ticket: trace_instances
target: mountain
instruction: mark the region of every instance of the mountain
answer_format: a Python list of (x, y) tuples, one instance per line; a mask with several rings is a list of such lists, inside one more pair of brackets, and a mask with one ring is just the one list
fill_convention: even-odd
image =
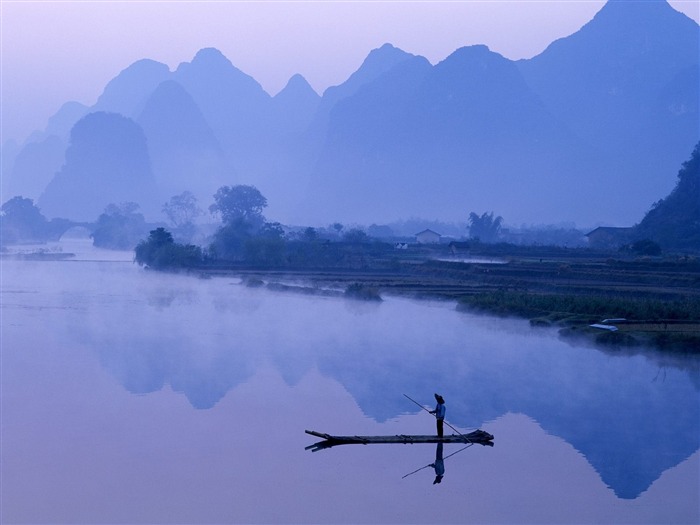
[(18, 152), (14, 160), (10, 175), (7, 179), (7, 185), (5, 190), (9, 196), (21, 196), (37, 200), (52, 179), (54, 175), (61, 167), (64, 161), (66, 143), (56, 135), (50, 135), (42, 140), (28, 143)]
[(117, 113), (130, 118), (135, 117), (141, 110), (146, 99), (160, 83), (172, 76), (167, 65), (148, 59), (143, 59), (132, 64), (122, 71), (113, 79), (107, 85), (91, 111), (96, 112), (100, 111)]
[(268, 199), (270, 206), (269, 211), (276, 217), (289, 217), (294, 207), (298, 204), (305, 189), (312, 163), (314, 148), (307, 131), (320, 106), (321, 98), (308, 83), (304, 77), (298, 74), (291, 77), (285, 87), (270, 100), (267, 125), (263, 138), (264, 148), (255, 161), (255, 167), (240, 174), (250, 183), (256, 185)]
[(382, 221), (397, 217), (419, 216), (455, 220), (464, 217), (468, 210), (495, 210), (511, 222), (549, 222), (553, 219), (589, 223), (629, 224), (653, 200), (671, 190), (668, 174), (698, 139), (698, 25), (662, 1), (642, 2), (611, 0), (581, 31), (555, 42), (538, 57), (513, 63), (479, 45), (458, 50), (427, 73), (395, 82), (401, 65), (394, 64), (332, 106), (304, 210), (315, 210), (314, 221)]
[(682, 167), (678, 174), (676, 187), (667, 197), (656, 202), (640, 223), (635, 227), (634, 237), (640, 240), (647, 239), (656, 241), (663, 249), (700, 251), (700, 141), (695, 147), (689, 160), (683, 163)]
[(591, 21), (574, 34), (553, 43), (541, 54), (529, 60), (520, 60), (519, 65), (526, 79), (548, 107), (582, 137), (592, 141), (599, 141), (600, 133), (615, 148), (634, 131), (634, 126), (649, 108), (656, 103), (660, 92), (681, 72), (690, 67), (697, 67), (699, 59), (700, 29), (695, 22), (675, 10), (664, 0), (635, 1), (629, 0), (609, 0)]
[[(12, 192), (19, 191), (38, 196), (61, 166), (63, 162), (63, 154), (68, 143), (71, 129), (80, 119), (90, 112), (116, 112), (128, 117), (135, 117), (147, 97), (159, 83), (166, 79), (170, 74), (167, 65), (147, 59), (136, 62), (122, 71), (108, 83), (95, 104), (91, 107), (73, 101), (65, 103), (56, 113), (49, 118), (46, 129), (32, 134), (8, 165), (3, 164), (2, 176), (4, 180), (3, 187)], [(63, 144), (63, 152), (56, 154), (57, 139)]]
[(255, 170), (255, 162), (264, 149), (264, 139), (269, 130), (269, 117), (271, 98), (257, 81), (237, 68), (219, 51), (213, 48), (206, 48), (199, 51), (190, 63), (180, 63), (172, 78), (183, 86), (192, 97), (217, 136), (228, 156), (229, 161), (242, 171)]
[(318, 139), (322, 139), (327, 130), (329, 116), (334, 106), (340, 101), (352, 96), (364, 86), (375, 81), (379, 77), (388, 72), (397, 65), (415, 56), (398, 49), (391, 44), (387, 43), (382, 46), (371, 51), (357, 70), (344, 82), (336, 86), (331, 86), (324, 91), (320, 105), (312, 123), (309, 136)]
[(339, 101), (353, 95), (364, 86), (372, 82), (401, 63), (414, 57), (415, 56), (395, 47), (392, 44), (386, 43), (380, 47), (371, 51), (361, 65), (346, 81), (339, 85), (327, 88), (323, 95), (323, 102), (324, 106), (330, 107)]
[(3, 204), (12, 197), (17, 195), (9, 192), (11, 178), (10, 174), (13, 169), (15, 160), (21, 149), (19, 144), (13, 139), (8, 139), (0, 144), (0, 193), (2, 197)]
[[(268, 216), (280, 221), (314, 225), (334, 222), (377, 223), (419, 217), (450, 222), (465, 220), (470, 211), (494, 211), (511, 224), (569, 222), (588, 224), (628, 225), (646, 212), (648, 205), (673, 190), (673, 174), (700, 137), (699, 25), (660, 1), (609, 0), (595, 17), (576, 33), (552, 43), (543, 53), (529, 60), (511, 61), (481, 45), (461, 48), (436, 65), (388, 44), (372, 51), (347, 81), (327, 89), (320, 98), (300, 75), (294, 76), (274, 98), (216, 49), (205, 48), (171, 73), (165, 65), (148, 59), (134, 63), (109, 82), (93, 110), (105, 109), (139, 121), (145, 132), (156, 181), (161, 186), (154, 209), (166, 194), (185, 188), (208, 198), (207, 184), (251, 184), (257, 186), (269, 200)], [(26, 153), (24, 181), (46, 177), (47, 144)], [(69, 124), (88, 110), (72, 105), (61, 111), (48, 127), (60, 137)], [(3, 175), (11, 164), (4, 156), (19, 154), (16, 146), (3, 146)], [(30, 142), (41, 143), (48, 135), (39, 133)]]
[[(485, 206), (489, 209), (508, 209), (519, 213), (521, 206), (537, 204), (540, 210), (551, 201), (551, 192), (558, 188), (558, 180), (547, 180), (547, 187), (538, 193), (531, 192), (532, 180), (521, 168), (525, 165), (545, 180), (562, 167), (565, 160), (559, 151), (570, 133), (552, 117), (526, 83), (515, 64), (484, 46), (472, 46), (459, 49), (434, 67), (420, 56), (403, 61), (336, 105), (330, 115), (326, 142), (313, 175), (307, 207), (315, 210), (319, 221), (337, 220), (355, 222), (368, 220), (389, 221), (396, 217), (424, 216), (448, 219)], [(523, 193), (530, 193), (529, 202), (523, 199)], [(578, 157), (578, 152), (568, 147), (569, 152)]]
[(46, 128), (43, 132), (35, 131), (21, 147), (4, 145), (2, 151), (2, 168), (0, 173), (3, 194), (9, 196), (22, 196), (36, 200), (53, 176), (63, 163), (65, 148), (68, 142), (72, 126), (88, 112), (88, 108), (77, 102), (66, 102), (49, 120)]
[(672, 182), (667, 176), (677, 167), (700, 137), (698, 102), (700, 95), (697, 70), (700, 57), (700, 29), (695, 22), (675, 10), (664, 0), (637, 1), (610, 0), (581, 31), (552, 43), (541, 55), (517, 63), (527, 81), (549, 109), (591, 148), (591, 153), (600, 159), (595, 171), (603, 175), (609, 192), (629, 195), (625, 216), (640, 215), (642, 203), (653, 201), (670, 190)]
[(137, 202), (147, 216), (154, 216), (159, 210), (156, 188), (151, 169), (146, 138), (141, 128), (132, 120), (115, 113), (96, 112), (89, 114), (76, 123), (71, 132), (70, 144), (65, 154), (65, 163), (49, 184), (39, 199), (38, 206), (47, 217), (60, 217), (93, 222), (109, 203), (119, 204), (123, 202)]
[(89, 112), (89, 108), (81, 103), (74, 101), (69, 101), (62, 105), (60, 109), (48, 120), (48, 124), (44, 132), (48, 136), (54, 135), (58, 137), (62, 140), (67, 143), (69, 139), (71, 130), (74, 124)]
[(273, 99), (274, 120), (281, 129), (288, 133), (300, 133), (306, 130), (319, 107), (321, 97), (316, 93), (303, 76), (297, 74), (292, 76), (286, 85)]
[(187, 190), (192, 192), (201, 202), (208, 202), (219, 187), (232, 182), (233, 170), (226, 160), (225, 155), (214, 133), (194, 100), (180, 84), (172, 80), (165, 80), (155, 89), (145, 103), (144, 108), (136, 120), (143, 130), (147, 139), (152, 168), (162, 203), (172, 196)]

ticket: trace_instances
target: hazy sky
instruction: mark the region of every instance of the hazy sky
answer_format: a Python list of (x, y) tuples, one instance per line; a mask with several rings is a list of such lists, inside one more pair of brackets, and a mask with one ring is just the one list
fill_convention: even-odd
[[(23, 140), (32, 130), (45, 128), (47, 118), (69, 99), (93, 105), (106, 83), (137, 59), (149, 58), (165, 63), (173, 70), (181, 62), (190, 60), (202, 47), (217, 47), (239, 68), (259, 81), (270, 94), (277, 93), (294, 73), (301, 73), (320, 94), (329, 86), (339, 84), (355, 71), (370, 51), (388, 42), (406, 51), (424, 56), (435, 64), (463, 45), (483, 44), (511, 59), (535, 56), (554, 40), (577, 31), (605, 4), (604, 0), (580, 0), (384, 1), (376, 0), (354, 1), (246, 1), (130, 0), (116, 1), (0, 0), (0, 40), (2, 140)], [(699, 0), (674, 0), (669, 4), (700, 22)]]

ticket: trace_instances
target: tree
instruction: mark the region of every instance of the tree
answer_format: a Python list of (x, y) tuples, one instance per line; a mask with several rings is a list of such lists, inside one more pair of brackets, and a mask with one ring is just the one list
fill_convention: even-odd
[(265, 229), (266, 225), (262, 211), (267, 205), (267, 199), (253, 186), (240, 185), (232, 187), (224, 186), (218, 189), (214, 197), (215, 203), (210, 206), (210, 211), (221, 216), (224, 225), (216, 232), (210, 251), (215, 256), (231, 260), (239, 260), (247, 258), (251, 251), (246, 248), (246, 243), (257, 234), (269, 235), (271, 231)]
[(135, 261), (140, 265), (159, 270), (175, 269), (180, 268), (188, 268), (201, 263), (203, 259), (203, 254), (199, 247), (192, 245), (186, 245), (175, 243), (172, 234), (161, 227), (150, 231), (148, 239), (138, 243), (135, 248)]
[(267, 199), (253, 186), (241, 185), (231, 187), (227, 186), (223, 186), (219, 188), (214, 196), (214, 203), (209, 208), (210, 212), (215, 215), (220, 215), (224, 224), (227, 225), (239, 221), (246, 223), (256, 229), (265, 221), (261, 211), (267, 206)]
[(373, 224), (368, 227), (367, 233), (370, 237), (377, 238), (389, 238), (394, 237), (394, 233), (390, 226), (385, 225), (381, 225)]
[(144, 216), (138, 212), (139, 205), (133, 202), (125, 202), (118, 205), (112, 204), (108, 205), (98, 219), (96, 227), (92, 234), (94, 246), (112, 249), (123, 250), (131, 249), (136, 245), (146, 232), (147, 228)]
[(282, 226), (279, 222), (265, 222), (256, 235), (260, 237), (269, 239), (283, 240), (284, 236), (284, 230)]
[(212, 256), (224, 259), (233, 260), (242, 259), (244, 255), (244, 250), (246, 241), (251, 238), (252, 234), (250, 224), (241, 219), (237, 219), (225, 224), (218, 229), (214, 235), (209, 251)]
[(44, 240), (47, 232), (48, 222), (34, 203), (32, 199), (16, 196), (4, 203), (0, 208), (0, 221), (3, 243), (10, 243), (25, 240)]
[(342, 231), (344, 227), (343, 224), (339, 223), (340, 222), (336, 222), (332, 224), (332, 228), (336, 231), (336, 235), (339, 236), (340, 236), (341, 232)]
[(663, 253), (659, 244), (649, 239), (643, 239), (633, 243), (630, 247), (630, 250), (634, 253), (641, 255), (657, 256)]
[(343, 236), (343, 241), (348, 243), (355, 244), (360, 244), (365, 243), (369, 241), (369, 236), (361, 229), (357, 228), (353, 228), (345, 232)]
[(318, 240), (318, 233), (315, 228), (311, 227), (306, 227), (302, 233), (301, 239), (306, 242), (314, 242)]
[(285, 248), (284, 231), (279, 223), (265, 223), (256, 235), (246, 240), (244, 245), (245, 249), (245, 258), (247, 262), (270, 266), (278, 266), (284, 262)]
[(171, 197), (169, 201), (163, 205), (162, 210), (174, 228), (180, 229), (187, 226), (193, 224), (195, 219), (203, 213), (197, 203), (197, 199), (190, 191), (185, 191), (180, 194)]
[(480, 216), (476, 212), (471, 212), (469, 218), (469, 227), (470, 237), (487, 243), (491, 243), (497, 241), (500, 234), (503, 219), (500, 215), (494, 219), (494, 212), (489, 213), (485, 212)]

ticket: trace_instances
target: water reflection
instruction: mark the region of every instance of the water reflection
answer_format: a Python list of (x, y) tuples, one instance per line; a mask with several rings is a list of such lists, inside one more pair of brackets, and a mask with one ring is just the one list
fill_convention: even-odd
[[(35, 272), (27, 282), (18, 279), (4, 289), (21, 308), (33, 309), (37, 320), (45, 318), (47, 306), (61, 307), (62, 316), (43, 326), (60, 345), (90, 347), (103, 367), (128, 391), (137, 394), (155, 393), (167, 387), (184, 395), (195, 409), (214, 409), (229, 393), (247, 384), (263, 366), (272, 366), (290, 387), (317, 371), (343, 386), (367, 417), (385, 425), (403, 416), (420, 412), (401, 393), (423, 394), (425, 404), (436, 389), (450, 400), (450, 421), (465, 432), (511, 413), (529, 415), (550, 435), (561, 437), (579, 451), (620, 498), (635, 499), (664, 473), (685, 460), (700, 448), (700, 402), (697, 358), (657, 354), (633, 355), (600, 352), (584, 345), (561, 342), (551, 330), (533, 330), (524, 322), (484, 318), (456, 312), (451, 305), (390, 299), (377, 306), (329, 298), (316, 299), (247, 288), (230, 279), (198, 280), (184, 277), (147, 274), (130, 266), (97, 271), (69, 263), (51, 263), (51, 277)], [(438, 449), (432, 467), (437, 480), (440, 461), (443, 452)], [(425, 419), (425, 431), (433, 431), (435, 422)], [(38, 293), (18, 293), (28, 287)], [(357, 428), (337, 429), (352, 434)]]
[(523, 334), (495, 334), (487, 352), (464, 344), (462, 351), (440, 352), (436, 354), (406, 353), (399, 359), (378, 359), (372, 350), (355, 356), (348, 362), (334, 357), (322, 360), (322, 370), (340, 381), (356, 399), (364, 412), (378, 420), (387, 420), (407, 410), (399, 397), (390, 393), (410, 388), (429, 393), (437, 384), (449, 399), (453, 422), (465, 428), (478, 426), (507, 412), (523, 413), (535, 419), (549, 433), (563, 438), (586, 456), (606, 484), (621, 498), (635, 498), (667, 469), (680, 463), (698, 449), (700, 438), (700, 403), (697, 392), (685, 373), (675, 369), (667, 369), (665, 382), (654, 381), (658, 372), (642, 358), (606, 357), (587, 348), (573, 356), (554, 341)]
[(436, 449), (436, 453), (435, 462), (431, 465), (435, 471), (435, 479), (433, 482), (433, 484), (441, 483), (445, 472), (444, 462), (443, 455), (443, 443), (438, 443)]
[[(432, 484), (437, 484), (441, 483), (445, 473), (445, 468), (444, 463), (443, 452), (444, 444), (439, 442), (436, 446), (435, 461), (403, 476), (404, 479), (425, 469), (430, 468), (434, 469), (435, 477)], [(448, 458), (457, 453), (469, 447), (469, 445), (447, 456)]]
[(142, 320), (133, 320), (128, 332), (115, 326), (82, 334), (95, 341), (100, 360), (130, 392), (153, 392), (166, 384), (185, 395), (195, 408), (211, 408), (231, 390), (249, 380), (261, 361), (270, 359), (291, 386), (315, 367), (349, 391), (365, 414), (382, 423), (413, 410), (399, 394), (403, 392), (432, 392), (437, 386), (451, 401), (452, 422), (462, 428), (473, 428), (509, 412), (524, 413), (537, 420), (547, 432), (565, 439), (583, 454), (620, 498), (635, 498), (665, 471), (698, 450), (700, 432), (696, 361), (664, 357), (663, 375), (643, 356), (607, 355), (585, 347), (572, 348), (557, 340), (553, 332), (534, 331), (516, 322), (488, 320), (453, 312), (447, 305), (415, 304), (404, 301), (388, 301), (379, 307), (348, 309), (347, 301), (271, 295), (263, 290), (244, 290), (229, 282), (219, 282), (219, 287), (205, 292), (187, 289), (169, 294), (180, 299), (156, 302), (149, 295)]

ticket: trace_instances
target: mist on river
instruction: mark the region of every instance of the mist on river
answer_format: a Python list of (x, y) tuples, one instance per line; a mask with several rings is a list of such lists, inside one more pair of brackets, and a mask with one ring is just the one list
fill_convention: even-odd
[[(434, 449), (358, 447), (301, 455), (313, 439), (302, 432), (307, 429), (336, 434), (421, 434), (434, 432), (431, 419), (403, 396), (404, 392), (429, 406), (436, 391), (447, 399), (447, 420), (461, 432), (481, 427), (495, 435), (495, 447), (461, 452), (447, 462), (449, 480), (470, 475), (470, 470), (454, 471), (461, 461), (515, 477), (509, 460), (530, 452), (532, 476), (553, 480), (542, 496), (553, 508), (526, 511), (528, 490), (516, 487), (519, 513), (539, 520), (566, 512), (551, 503), (558, 490), (569, 501), (575, 489), (561, 486), (559, 466), (574, 464), (580, 484), (594, 472), (607, 504), (601, 503), (618, 522), (642, 517), (620, 502), (649, 501), (670, 473), (697, 463), (700, 434), (698, 360), (648, 352), (631, 355), (561, 340), (553, 329), (532, 329), (525, 320), (484, 317), (456, 311), (453, 303), (387, 298), (380, 303), (274, 292), (264, 288), (247, 288), (238, 277), (203, 278), (147, 272), (134, 264), (124, 259), (41, 262), (4, 261), (2, 281), (3, 347), (3, 473), (5, 480), (3, 501), (15, 500), (6, 517), (30, 516), (35, 521), (57, 516), (53, 492), (70, 500), (86, 490), (92, 495), (84, 514), (94, 520), (104, 515), (130, 522), (140, 516), (152, 521), (200, 520), (204, 515), (219, 521), (255, 522), (256, 513), (225, 507), (222, 481), (246, 493), (266, 487), (279, 475), (284, 482), (260, 522), (328, 521), (334, 508), (323, 503), (314, 512), (300, 503), (298, 490), (317, 490), (318, 476), (325, 477), (323, 493), (336, 498), (351, 480), (378, 475), (389, 485), (375, 488), (377, 498), (401, 489), (389, 480), (434, 461)], [(116, 510), (105, 494), (86, 489), (114, 468), (120, 485), (139, 475), (154, 482), (143, 494), (154, 501)], [(158, 514), (156, 502), (180, 497), (194, 486), (180, 477), (167, 477), (180, 467), (216, 494), (214, 507), (205, 511), (200, 503), (169, 520)], [(389, 510), (357, 486), (367, 508), (347, 513), (354, 521), (397, 522), (413, 506), (400, 497), (406, 508)], [(698, 484), (663, 490), (664, 498), (681, 497), (673, 513), (693, 517), (692, 501), (682, 496)], [(503, 515), (473, 500), (474, 521), (514, 521), (514, 514)], [(453, 487), (444, 491), (446, 521), (463, 521)], [(672, 506), (658, 503), (654, 514), (667, 519)], [(240, 461), (234, 472), (222, 471), (218, 462), (229, 463)], [(42, 478), (26, 466), (42, 462)], [(39, 496), (46, 508), (28, 504)], [(487, 484), (499, 482), (480, 470)], [(432, 468), (409, 478), (425, 477)], [(381, 473), (369, 467), (374, 460)], [(68, 522), (76, 516), (65, 510)]]

